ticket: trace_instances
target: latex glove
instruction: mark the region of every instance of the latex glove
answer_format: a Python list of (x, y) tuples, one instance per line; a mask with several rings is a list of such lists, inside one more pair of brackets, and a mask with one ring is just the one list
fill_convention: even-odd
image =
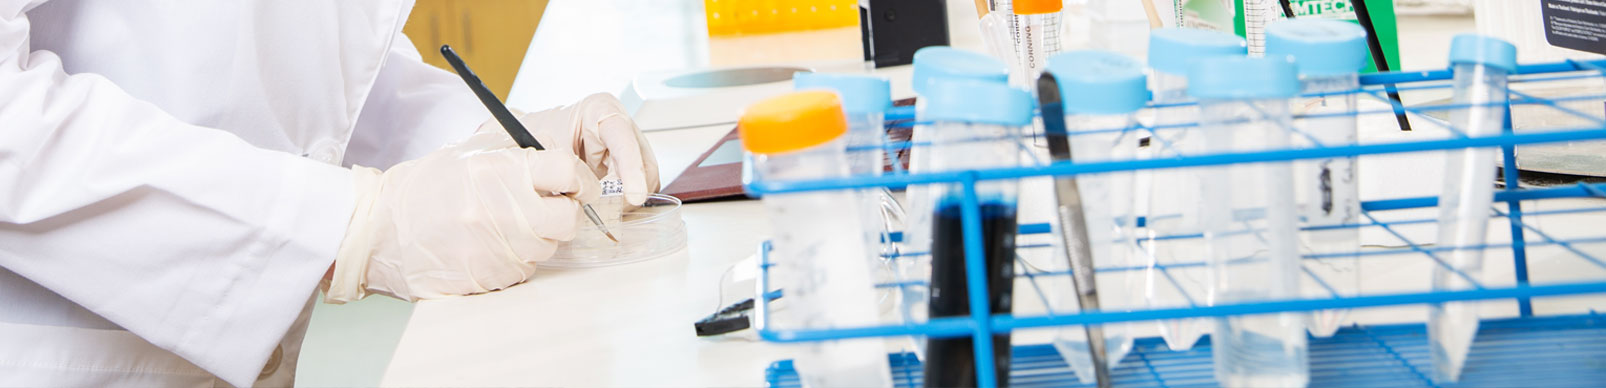
[[(337, 256), (325, 299), (334, 304), (363, 298), (369, 291), (409, 301), (447, 296), (475, 294), (504, 288), (524, 281), (534, 273), (536, 262), (550, 258), (559, 243), (575, 237), (581, 204), (596, 200), (601, 190), (587, 165), (565, 150), (539, 151), (515, 147), (507, 134), (493, 125), (491, 131), (480, 131), (463, 141), (384, 171), (358, 166), (354, 167), (357, 206)], [(551, 141), (536, 133), (538, 141)]]
[(658, 164), (649, 143), (618, 100), (610, 94), (598, 93), (586, 97), (572, 105), (522, 115), (520, 120), (531, 132), (544, 134), (556, 140), (554, 144), (542, 143), (549, 149), (568, 149), (585, 161), (597, 178), (605, 180), (618, 179), (623, 183), (623, 192), (630, 205), (641, 205), (650, 194), (658, 192), (660, 188)]

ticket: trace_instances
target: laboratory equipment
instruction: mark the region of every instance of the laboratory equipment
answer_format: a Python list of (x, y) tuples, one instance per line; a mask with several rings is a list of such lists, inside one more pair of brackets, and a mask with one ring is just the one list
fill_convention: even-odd
[[(1438, 245), (1442, 247), (1441, 258), (1449, 266), (1435, 266), (1432, 277), (1434, 290), (1454, 290), (1470, 288), (1482, 271), (1484, 242), (1491, 208), (1497, 148), (1468, 148), (1447, 152), (1443, 188), (1438, 205)], [(1462, 34), (1452, 40), (1449, 61), (1452, 65), (1454, 92), (1453, 102), (1467, 107), (1452, 112), (1450, 123), (1453, 129), (1468, 137), (1496, 136), (1502, 132), (1507, 114), (1507, 76), (1516, 70), (1516, 48), (1503, 40), (1478, 35)], [(1441, 383), (1457, 381), (1478, 327), (1478, 304), (1470, 302), (1448, 302), (1430, 308), (1428, 330), (1434, 363), (1434, 380)]]
[(1000, 12), (990, 12), (983, 15), (978, 21), (978, 27), (982, 41), (987, 53), (1002, 62), (1013, 72), (1018, 61), (1015, 54), (1014, 23), (1013, 15), (1006, 11)]
[[(1606, 195), (1606, 184), (1585, 184), (1543, 188), (1511, 186), (1495, 193), (1492, 200), (1516, 206), (1492, 214), (1499, 223), (1510, 223), (1480, 248), (1518, 271), (1483, 283), (1481, 289), (1431, 290), (1426, 275), (1428, 268), (1439, 263), (1444, 248), (1402, 233), (1397, 246), (1371, 247), (1362, 255), (1415, 271), (1404, 274), (1419, 281), (1373, 278), (1368, 280), (1391, 283), (1355, 297), (1322, 297), (1288, 300), (1231, 302), (1127, 312), (1106, 311), (1072, 314), (1045, 313), (1031, 308), (1026, 297), (1007, 315), (933, 318), (928, 322), (830, 330), (792, 330), (765, 324), (780, 303), (757, 304), (757, 332), (763, 340), (779, 343), (799, 343), (844, 338), (928, 335), (932, 338), (1057, 329), (1064, 326), (1171, 319), (1310, 312), (1338, 308), (1379, 308), (1375, 320), (1341, 328), (1334, 337), (1310, 339), (1311, 386), (1437, 385), (1431, 380), (1428, 340), (1423, 323), (1389, 324), (1412, 316), (1393, 311), (1452, 301), (1498, 301), (1524, 306), (1530, 298), (1546, 297), (1543, 310), (1521, 310), (1522, 317), (1483, 320), (1458, 386), (1587, 386), (1606, 379), (1606, 371), (1593, 366), (1606, 356), (1606, 349), (1597, 345), (1606, 325), (1589, 307), (1606, 293), (1606, 279), (1599, 276), (1598, 246), (1604, 235), (1595, 226), (1606, 213), (1598, 204)], [(884, 176), (876, 179), (827, 179), (802, 182), (754, 183), (747, 188), (762, 195), (936, 182), (970, 187), (995, 180), (1181, 167), (1211, 167), (1352, 155), (1433, 154), (1475, 146), (1502, 146), (1508, 159), (1514, 147), (1606, 138), (1606, 128), (1597, 121), (1551, 123), (1541, 131), (1475, 138), (1454, 137), (1408, 138), (1382, 143), (1248, 151), (1137, 161), (1113, 161)], [(1115, 386), (1228, 386), (1214, 379), (1208, 366), (1215, 340), (1203, 341), (1189, 351), (1177, 351), (1158, 338), (1139, 338), (1125, 366), (1112, 372)], [(1015, 386), (1081, 386), (1053, 344), (1026, 345), (1026, 337), (1016, 336), (1012, 372)], [(1417, 211), (1437, 206), (1438, 196), (1385, 196), (1362, 202), (1363, 228), (1380, 232), (1433, 225), (1434, 216)], [(1606, 60), (1522, 64), (1511, 81), (1515, 87), (1599, 80)], [(1382, 85), (1389, 82), (1410, 88), (1450, 90), (1451, 70), (1433, 69), (1360, 76), (1361, 88), (1349, 91), (1385, 100)], [(923, 365), (912, 352), (893, 352), (889, 357), (898, 387), (921, 386)], [(1512, 97), (1510, 104), (1536, 110), (1562, 106), (1565, 101), (1598, 101), (1598, 93)], [(777, 359), (764, 373), (770, 387), (798, 387), (791, 360)], [(1018, 274), (1016, 292), (1024, 296), (1042, 289), (1038, 283), (1045, 278), (1069, 277), (1070, 273), (1027, 269)], [(1361, 107), (1360, 121), (1392, 122), (1390, 109)], [(1049, 224), (1021, 224), (1022, 242), (1051, 234)], [(760, 254), (759, 289), (774, 290), (769, 257)], [(1458, 111), (1466, 106), (1431, 104), (1410, 107), (1421, 112)], [(1172, 270), (1205, 265), (1201, 254), (1167, 267)], [(1098, 267), (1099, 275), (1144, 272), (1144, 268)], [(1582, 121), (1599, 115), (1588, 111), (1566, 110)], [(1303, 257), (1309, 263), (1326, 262), (1326, 256)], [(1512, 167), (1506, 180), (1516, 182), (1517, 170)], [(1524, 268), (1537, 272), (1530, 282)], [(1023, 245), (1017, 250), (1048, 249)], [(1298, 128), (1284, 128), (1296, 137)]]
[[(1200, 168), (1202, 208), (1199, 216), (1211, 279), (1206, 297), (1210, 305), (1298, 298), (1300, 285), (1300, 256), (1297, 245), (1297, 216), (1295, 212), (1292, 162), (1276, 161)], [(1190, 68), (1188, 93), (1198, 99), (1200, 107), (1199, 132), (1203, 152), (1209, 154), (1287, 149), (1290, 145), (1289, 100), (1300, 92), (1297, 71), (1290, 58), (1219, 57), (1200, 60)], [(1226, 387), (1298, 387), (1309, 383), (1305, 312), (1217, 317), (1212, 336), (1216, 380)]]
[[(1214, 31), (1186, 28), (1166, 28), (1152, 31), (1150, 38), (1149, 66), (1154, 70), (1154, 75), (1150, 80), (1156, 103), (1176, 103), (1187, 99), (1186, 90), (1189, 84), (1186, 76), (1193, 61), (1219, 56), (1242, 56), (1246, 54), (1246, 41), (1234, 35)], [(1182, 122), (1193, 119), (1192, 115), (1184, 114), (1175, 114), (1165, 117), (1165, 121)]]
[[(996, 180), (976, 184), (973, 197), (958, 185), (938, 185), (934, 187), (936, 202), (932, 223), (931, 269), (929, 314), (932, 318), (956, 316), (981, 316), (1010, 312), (1014, 277), (1017, 181)], [(1020, 156), (1018, 139), (1020, 128), (1030, 124), (1033, 116), (1030, 93), (1000, 83), (961, 79), (934, 81), (926, 85), (924, 118), (932, 122), (933, 149), (940, 157), (929, 159), (931, 171), (952, 171), (1016, 166)], [(1010, 335), (928, 339), (925, 358), (926, 387), (977, 386), (978, 382), (996, 379), (998, 386), (1007, 386), (1010, 363)], [(984, 284), (987, 290), (983, 298), (972, 298), (968, 287)], [(964, 207), (967, 199), (977, 204), (976, 213), (969, 213)], [(989, 368), (980, 356), (990, 350), (993, 364)]]
[[(911, 88), (916, 94), (923, 95), (929, 93), (931, 83), (938, 80), (961, 79), (971, 79), (1002, 84), (1007, 83), (1009, 74), (1003, 62), (979, 53), (945, 46), (935, 46), (921, 49), (916, 53), (911, 82)], [(917, 111), (923, 111), (924, 101), (917, 100)]]
[[(848, 131), (844, 138), (846, 143), (849, 172), (851, 176), (879, 176), (883, 173), (887, 157), (884, 151), (887, 141), (884, 116), (886, 111), (892, 107), (890, 84), (886, 79), (874, 76), (816, 73), (799, 73), (794, 78), (794, 86), (799, 90), (820, 89), (833, 91), (839, 95), (848, 121)], [(858, 191), (861, 212), (860, 221), (865, 231), (866, 246), (879, 247), (877, 258), (894, 254), (893, 222), (900, 222), (881, 210), (899, 206), (888, 189), (877, 187)], [(901, 284), (906, 280), (894, 267), (894, 260), (875, 260), (877, 278), (886, 277)], [(887, 287), (882, 292), (889, 294), (884, 300), (892, 302), (899, 289), (895, 287)], [(912, 322), (913, 316), (903, 309), (901, 319)]]
[(742, 108), (763, 99), (792, 91), (791, 78), (795, 73), (812, 71), (808, 68), (776, 65), (721, 68), (702, 68), (644, 72), (634, 77), (620, 94), (619, 99), (632, 118), (643, 131), (665, 130), (728, 124), (738, 120)]
[(663, 194), (653, 194), (640, 206), (634, 206), (627, 203), (622, 195), (603, 196), (594, 204), (607, 227), (614, 232), (619, 241), (609, 240), (599, 233), (595, 225), (581, 225), (573, 240), (560, 244), (551, 259), (538, 263), (541, 268), (589, 268), (633, 263), (664, 257), (676, 252), (687, 244), (686, 228), (680, 210), (682, 203), (678, 198)]
[[(1198, 238), (1170, 238), (1199, 234), (1198, 213), (1201, 208), (1198, 177), (1192, 169), (1143, 170), (1137, 173), (1137, 187), (1149, 187), (1134, 194), (1135, 207), (1145, 207), (1148, 236), (1141, 240), (1148, 259), (1145, 281), (1150, 307), (1172, 307), (1198, 304), (1187, 294), (1204, 292), (1206, 274), (1203, 268), (1164, 269), (1165, 265), (1196, 260), (1204, 247)], [(1245, 55), (1246, 45), (1243, 39), (1231, 34), (1197, 29), (1168, 28), (1153, 31), (1150, 36), (1149, 65), (1153, 71), (1149, 80), (1155, 105), (1154, 118), (1147, 154), (1148, 158), (1171, 158), (1197, 155), (1202, 145), (1191, 125), (1197, 120), (1199, 106), (1191, 104), (1186, 92), (1189, 81), (1186, 75), (1192, 62), (1211, 57)], [(1188, 350), (1209, 328), (1207, 321), (1183, 319), (1160, 322), (1162, 335), (1173, 349)]]
[(1015, 62), (1015, 72), (1012, 77), (1015, 84), (1024, 87), (1034, 86), (1035, 81), (1048, 57), (1062, 51), (1062, 28), (1060, 12), (1063, 6), (1062, 0), (1012, 0), (1009, 5), (1012, 16)]
[[(1479, 345), (1499, 350), (1472, 354), (1468, 364), (1484, 366), (1457, 387), (1596, 387), (1606, 376), (1598, 366), (1603, 352), (1596, 347), (1570, 345), (1596, 341), (1606, 336), (1606, 323), (1596, 315), (1557, 316), (1499, 319), (1485, 322), (1480, 328)], [(1426, 348), (1425, 333), (1420, 322), (1343, 328), (1336, 337), (1312, 339), (1311, 358), (1319, 361), (1311, 364), (1312, 386), (1333, 387), (1433, 387), (1415, 368), (1431, 364), (1427, 352), (1415, 350)], [(1205, 342), (1189, 352), (1178, 352), (1166, 347), (1161, 339), (1149, 337), (1137, 339), (1131, 365), (1113, 376), (1114, 387), (1228, 387), (1210, 377), (1211, 345)], [(1015, 351), (1015, 375), (1030, 376), (1032, 387), (1094, 388), (1067, 372), (1053, 346), (1045, 344), (1019, 345)], [(889, 356), (898, 388), (919, 387), (921, 366), (909, 352)], [(769, 365), (764, 372), (769, 388), (798, 388), (793, 362), (779, 361)]]
[(919, 50), (926, 47), (949, 46), (949, 7), (935, 4), (929, 0), (860, 0), (860, 28), (866, 61), (873, 61), (874, 67), (879, 68), (911, 64)]
[[(540, 150), (544, 149), (511, 112), (484, 84), (449, 45), (442, 45), (439, 50), (443, 56), (492, 115), (518, 146)], [(581, 206), (585, 215), (599, 231), (610, 240), (618, 242), (617, 238), (607, 229), (591, 204), (585, 204)]]
[[(1048, 289), (1058, 298), (1055, 302), (1064, 303), (1066, 293), (1076, 295), (1078, 311), (1096, 311), (1100, 309), (1093, 262), (1094, 250), (1090, 247), (1089, 226), (1084, 218), (1086, 210), (1076, 177), (1060, 177), (1055, 179), (1054, 191), (1057, 197), (1056, 218), (1052, 224), (1061, 238), (1060, 247), (1072, 275), (1069, 290)], [(1102, 388), (1109, 388), (1109, 374), (1107, 369), (1105, 336), (1103, 326), (1063, 327), (1056, 335), (1055, 344), (1062, 354), (1084, 380), (1091, 379)], [(1056, 161), (1068, 161), (1072, 160), (1065, 121), (1060, 87), (1053, 74), (1045, 73), (1038, 80), (1037, 92), (1048, 146)], [(1061, 306), (1050, 306), (1056, 310)]]
[[(905, 278), (916, 283), (903, 288), (903, 307), (914, 321), (924, 321), (927, 313), (928, 289), (920, 284), (930, 277), (931, 256), (927, 255), (931, 250), (932, 217), (936, 200), (935, 188), (930, 185), (910, 185), (906, 190), (904, 206), (906, 217), (903, 251), (910, 254), (896, 263)], [(930, 121), (929, 101), (933, 82), (965, 79), (1002, 85), (1007, 83), (1009, 72), (1002, 62), (983, 54), (946, 47), (926, 47), (915, 54), (911, 89), (921, 97), (916, 100), (916, 123)], [(911, 139), (909, 172), (930, 172), (934, 157), (938, 158), (943, 151), (932, 146), (936, 130), (933, 125), (915, 125)], [(925, 355), (923, 347), (917, 354)]]
[(1243, 17), (1244, 33), (1248, 46), (1247, 52), (1249, 56), (1263, 56), (1266, 51), (1266, 35), (1268, 26), (1274, 22), (1283, 19), (1283, 14), (1276, 0), (1242, 0), (1244, 13)]
[(883, 149), (887, 141), (884, 120), (885, 112), (892, 107), (890, 84), (886, 79), (872, 76), (817, 73), (799, 73), (793, 77), (795, 90), (823, 89), (837, 93), (842, 100), (843, 109), (848, 118), (849, 130), (846, 136), (850, 174), (860, 176), (878, 176), (882, 174), (885, 164)]
[[(1146, 76), (1141, 65), (1129, 57), (1106, 51), (1075, 51), (1051, 57), (1039, 84), (1039, 97), (1049, 149), (1055, 162), (1085, 163), (1135, 159), (1140, 128), (1135, 115), (1149, 100)], [(1116, 282), (1100, 282), (1092, 275), (1095, 264), (1101, 263), (1105, 266), (1143, 266), (1136, 242), (1136, 217), (1132, 207), (1133, 174), (1130, 170), (1106, 173), (1055, 177), (1055, 190), (1059, 196), (1059, 228), (1072, 263), (1071, 267), (1080, 311), (1125, 310), (1141, 305), (1142, 279), (1135, 276), (1120, 276)], [(1113, 324), (1082, 329), (1074, 327), (1062, 328), (1053, 342), (1084, 383), (1096, 382), (1107, 387), (1110, 371), (1132, 348), (1130, 324)]]
[[(852, 191), (765, 195), (763, 199), (774, 229), (773, 249), (781, 279), (777, 281), (789, 302), (785, 322), (805, 328), (836, 328), (866, 326), (879, 322), (870, 272), (869, 251), (863, 239), (862, 225), (856, 222), (860, 209)], [(840, 99), (830, 91), (793, 92), (762, 101), (747, 108), (739, 123), (743, 145), (763, 180), (776, 181), (848, 177), (844, 135), (848, 130)], [(817, 342), (796, 361), (807, 387), (878, 387), (891, 385), (881, 338)]]
[[(1294, 145), (1304, 147), (1331, 147), (1357, 144), (1356, 94), (1351, 92), (1359, 87), (1358, 71), (1366, 66), (1367, 54), (1364, 29), (1355, 24), (1341, 21), (1316, 19), (1300, 19), (1276, 22), (1267, 27), (1266, 56), (1272, 58), (1292, 57), (1300, 74), (1302, 97), (1295, 100), (1292, 113), (1300, 117), (1294, 121)], [(1295, 165), (1295, 191), (1299, 213), (1305, 227), (1300, 234), (1301, 253), (1340, 257), (1304, 267), (1319, 284), (1304, 288), (1308, 297), (1328, 296), (1345, 297), (1357, 295), (1360, 285), (1359, 228), (1352, 227), (1360, 222), (1360, 207), (1355, 156), (1297, 161)], [(1314, 336), (1324, 337), (1333, 335), (1348, 317), (1349, 309), (1313, 311), (1309, 332)]]
[(1158, 28), (1159, 16), (1146, 11), (1146, 7), (1152, 7), (1152, 3), (1146, 0), (1089, 0), (1085, 8), (1088, 15), (1088, 40), (1092, 48), (1116, 52), (1137, 58), (1145, 57), (1147, 51), (1148, 35), (1151, 28)]
[[(847, 117), (849, 129), (845, 137), (850, 175), (859, 176), (881, 176), (884, 170), (886, 154), (883, 152), (887, 142), (884, 121), (885, 112), (892, 107), (890, 83), (886, 79), (872, 76), (816, 73), (798, 73), (794, 78), (794, 87), (798, 90), (820, 89), (835, 92), (841, 98), (843, 109)], [(868, 210), (880, 208), (891, 195), (884, 189), (863, 191), (865, 213), (867, 217), (864, 221), (870, 232), (872, 241), (886, 240), (881, 235), (886, 225), (878, 212)]]

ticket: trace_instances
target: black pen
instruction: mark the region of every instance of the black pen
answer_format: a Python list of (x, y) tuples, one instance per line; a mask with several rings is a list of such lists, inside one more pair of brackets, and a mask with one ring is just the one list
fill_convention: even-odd
[[(538, 150), (544, 150), (543, 146), (536, 140), (503, 103), (483, 83), (449, 45), (444, 45), (439, 49), (442, 55), (473, 92), (520, 147)], [(583, 210), (586, 216), (612, 241), (619, 242), (609, 231), (591, 205), (585, 203)]]

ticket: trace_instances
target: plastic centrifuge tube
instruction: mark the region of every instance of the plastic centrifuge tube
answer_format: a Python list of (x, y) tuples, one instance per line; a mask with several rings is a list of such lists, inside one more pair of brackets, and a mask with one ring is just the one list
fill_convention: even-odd
[(1005, 63), (1009, 69), (1016, 69), (1015, 41), (1013, 37), (1014, 29), (1014, 17), (1009, 11), (1007, 2), (1002, 5), (1003, 9), (996, 12), (989, 12), (981, 17), (978, 21), (978, 28), (985, 48), (988, 54)]
[[(1136, 114), (1150, 100), (1143, 65), (1129, 57), (1110, 51), (1072, 51), (1052, 57), (1047, 64), (1047, 74), (1053, 74), (1061, 90), (1072, 163), (1084, 163), (1135, 159), (1140, 132)], [(1107, 173), (1076, 175), (1076, 183), (1081, 199), (1082, 216), (1087, 227), (1088, 242), (1095, 266), (1122, 267), (1142, 266), (1146, 261), (1136, 245), (1136, 216), (1131, 199), (1134, 183), (1132, 170)], [(1097, 278), (1099, 311), (1126, 311), (1142, 305), (1142, 278), (1135, 270), (1102, 275)], [(1071, 366), (1083, 383), (1093, 383), (1095, 363), (1088, 352), (1088, 338), (1079, 326), (1059, 329), (1054, 340), (1055, 347)], [(1130, 323), (1102, 325), (1106, 368), (1111, 369), (1132, 349), (1133, 339)], [(1076, 304), (1075, 293), (1061, 298)], [(1086, 292), (1088, 285), (1078, 281), (1077, 286)]]
[(1013, 37), (1015, 41), (1014, 49), (1016, 57), (1014, 80), (1017, 85), (1026, 86), (1035, 81), (1047, 59), (1060, 51), (1062, 46), (1061, 35), (1063, 27), (1061, 21), (1062, 0), (1012, 0), (1009, 12), (1013, 14)]
[[(936, 196), (935, 187), (931, 185), (910, 185), (906, 190), (904, 206), (906, 218), (902, 256), (897, 262), (898, 271), (911, 282), (904, 288), (902, 306), (906, 315), (916, 322), (922, 322), (926, 319), (928, 296), (927, 288), (916, 284), (924, 284), (930, 277), (932, 217), (935, 210)], [(929, 123), (929, 100), (932, 82), (966, 79), (1003, 85), (1007, 84), (1009, 74), (1006, 65), (998, 60), (982, 54), (944, 46), (925, 47), (916, 52), (913, 59), (912, 89), (917, 94), (916, 107), (916, 123)], [(933, 125), (921, 124), (914, 127), (911, 139), (909, 172), (914, 173), (931, 173), (932, 161), (944, 151), (931, 146), (936, 133)], [(921, 341), (916, 339), (917, 355), (923, 356), (925, 352)]]
[[(763, 200), (775, 232), (772, 242), (775, 281), (789, 301), (783, 313), (777, 312), (776, 325), (812, 329), (867, 327), (878, 323), (874, 289), (867, 261), (872, 256), (862, 237), (862, 226), (857, 222), (859, 211), (854, 192), (838, 190), (765, 195)], [(750, 153), (762, 180), (774, 181), (840, 178), (848, 177), (849, 168), (845, 153), (846, 120), (837, 94), (826, 91), (805, 91), (770, 98), (748, 107), (738, 124), (743, 146)], [(879, 337), (808, 343), (808, 350), (796, 358), (795, 365), (806, 387), (828, 387), (851, 386), (884, 387), (892, 385), (885, 346)]]
[[(996, 56), (1009, 65), (1009, 70), (1013, 75), (1017, 70), (1015, 49), (1018, 44), (1018, 39), (1016, 25), (1016, 18), (1014, 17), (1012, 0), (991, 0), (992, 9), (989, 15), (994, 15), (1004, 30), (1006, 41), (1001, 50), (989, 51), (996, 55), (1001, 53), (1005, 55)], [(992, 38), (984, 35), (984, 41)], [(984, 28), (984, 33), (988, 32)]]
[[(1437, 243), (1442, 252), (1440, 257), (1450, 268), (1440, 265), (1434, 267), (1432, 282), (1434, 290), (1454, 290), (1471, 288), (1470, 279), (1481, 275), (1486, 229), (1491, 212), (1497, 148), (1470, 148), (1447, 151), (1444, 184), (1438, 205), (1439, 214)], [(1465, 107), (1451, 111), (1451, 126), (1469, 137), (1495, 136), (1503, 131), (1507, 106), (1507, 75), (1516, 70), (1516, 50), (1514, 46), (1499, 39), (1475, 35), (1457, 35), (1452, 42), (1450, 57), (1454, 78), (1454, 104)], [(1433, 306), (1429, 314), (1428, 330), (1436, 383), (1457, 381), (1478, 327), (1478, 305), (1474, 302), (1450, 302)]]
[(1268, 26), (1274, 22), (1284, 18), (1278, 0), (1241, 0), (1243, 3), (1244, 13), (1243, 17), (1244, 31), (1248, 46), (1248, 56), (1262, 56), (1266, 51), (1267, 43), (1266, 39)]
[[(837, 93), (847, 116), (848, 131), (845, 137), (850, 176), (882, 176), (886, 165), (885, 149), (886, 139), (884, 113), (891, 108), (890, 84), (886, 79), (875, 76), (800, 72), (794, 75), (794, 88), (798, 90), (821, 89)], [(896, 259), (887, 257), (895, 251), (890, 235), (893, 231), (892, 222), (897, 221), (881, 210), (896, 202), (885, 187), (873, 187), (859, 190), (860, 222), (864, 226), (866, 246), (878, 248), (871, 253), (879, 253), (873, 263), (875, 281), (879, 283), (908, 284), (895, 267)], [(896, 303), (900, 290), (894, 287), (882, 288), (881, 301), (889, 307)], [(899, 316), (905, 322), (913, 322), (906, 309)]]
[[(1211, 279), (1208, 298), (1211, 305), (1293, 299), (1299, 297), (1300, 269), (1291, 162), (1283, 161), (1205, 167), (1198, 170), (1204, 206), (1200, 214)], [(1287, 149), (1291, 143), (1289, 99), (1299, 94), (1297, 70), (1288, 58), (1237, 58), (1204, 58), (1191, 67), (1189, 94), (1198, 99), (1201, 111), (1199, 132), (1204, 151), (1212, 154)], [(1217, 381), (1225, 387), (1300, 387), (1309, 382), (1308, 348), (1304, 312), (1218, 317), (1211, 339)]]
[[(1200, 181), (1192, 169), (1141, 170), (1136, 177), (1138, 186), (1150, 188), (1134, 195), (1135, 207), (1146, 207), (1146, 236), (1139, 240), (1149, 261), (1144, 272), (1145, 289), (1131, 291), (1146, 294), (1150, 307), (1183, 307), (1203, 304), (1199, 294), (1206, 286), (1206, 270), (1200, 267), (1166, 268), (1171, 265), (1203, 262), (1203, 241), (1195, 236), (1200, 232), (1198, 213), (1204, 204), (1200, 199)], [(1202, 143), (1194, 135), (1193, 125), (1198, 119), (1198, 106), (1190, 104), (1172, 105), (1190, 100), (1186, 93), (1189, 81), (1186, 75), (1191, 63), (1204, 58), (1245, 55), (1245, 40), (1231, 34), (1189, 28), (1168, 28), (1153, 31), (1150, 36), (1148, 64), (1153, 70), (1150, 80), (1156, 110), (1146, 156), (1153, 158), (1171, 158), (1198, 154)], [(1170, 349), (1187, 350), (1210, 328), (1208, 319), (1185, 319), (1159, 321), (1161, 333)]]
[[(1296, 132), (1292, 141), (1298, 147), (1334, 147), (1352, 145), (1357, 143), (1356, 92), (1359, 88), (1357, 72), (1367, 65), (1367, 46), (1364, 29), (1353, 23), (1332, 20), (1300, 19), (1276, 22), (1267, 27), (1266, 57), (1292, 57), (1302, 78), (1302, 97), (1294, 100), (1293, 114), (1305, 117), (1294, 120)], [(1355, 156), (1297, 161), (1295, 165), (1295, 189), (1299, 212), (1305, 227), (1300, 234), (1302, 253), (1317, 255), (1320, 259), (1306, 263), (1305, 269), (1315, 278), (1303, 288), (1305, 296), (1315, 298), (1351, 297), (1360, 292), (1359, 229), (1360, 206)], [(1349, 316), (1349, 309), (1313, 311), (1309, 332), (1319, 337), (1332, 336)]]
[[(932, 148), (940, 155), (964, 155), (960, 157), (939, 157), (930, 160), (932, 171), (946, 171), (1014, 167), (1020, 161), (1019, 130), (1031, 123), (1033, 104), (1029, 93), (1000, 83), (961, 79), (934, 81), (927, 86), (925, 119), (930, 120), (934, 135)], [(931, 288), (929, 311), (931, 317), (972, 317), (972, 307), (967, 279), (967, 239), (964, 231), (965, 191), (956, 184), (935, 186), (937, 203), (932, 216)], [(991, 314), (1011, 313), (1017, 227), (1017, 202), (1018, 182), (1011, 180), (991, 180), (974, 183), (981, 226), (980, 242), (983, 257), (968, 259), (979, 260), (986, 273), (986, 300)], [(924, 386), (929, 387), (977, 386), (983, 378), (982, 371), (990, 371), (999, 387), (1008, 386), (1011, 355), (1010, 335), (996, 334), (990, 337), (993, 365), (978, 364), (977, 348), (985, 345), (975, 343), (972, 336), (928, 340), (924, 362)]]
[(1089, 22), (1088, 41), (1093, 48), (1121, 53), (1137, 58), (1145, 57), (1147, 52), (1147, 39), (1151, 26), (1144, 9), (1146, 0), (1088, 0), (1086, 7)]

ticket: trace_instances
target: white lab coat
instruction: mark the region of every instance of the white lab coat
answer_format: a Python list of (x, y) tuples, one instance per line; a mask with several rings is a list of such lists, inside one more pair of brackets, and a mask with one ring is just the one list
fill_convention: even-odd
[(334, 257), (353, 205), (352, 183), (341, 163), (383, 167), (418, 156), (468, 134), (488, 115), (454, 75), (425, 65), (399, 31), (413, 3), (406, 0), (273, 0), (245, 1), (0, 0), (0, 386), (78, 385), (210, 386), (218, 383), (288, 385), (315, 287)]

